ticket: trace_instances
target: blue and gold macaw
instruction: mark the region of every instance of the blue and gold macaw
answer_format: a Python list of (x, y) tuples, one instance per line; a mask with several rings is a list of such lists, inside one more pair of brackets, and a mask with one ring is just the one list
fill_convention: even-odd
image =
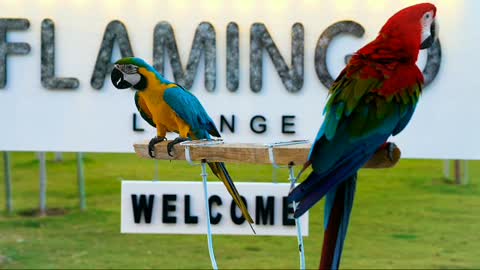
[(391, 135), (395, 136), (405, 128), (414, 113), (423, 85), (424, 78), (416, 63), (420, 49), (428, 48), (434, 43), (436, 31), (435, 24), (436, 8), (433, 4), (424, 3), (405, 8), (390, 18), (381, 30), (377, 38), (356, 52), (332, 85), (329, 99), (325, 108), (325, 117), (312, 148), (304, 169), (311, 166), (313, 170), (306, 179), (289, 193), (289, 199), (298, 203), (294, 216), (299, 217), (325, 196), (325, 231), (320, 269), (338, 269), (353, 203), (357, 178), (357, 172), (375, 153), (380, 148), (386, 147), (391, 151), (392, 144), (384, 143)]
[[(143, 119), (157, 129), (157, 136), (151, 139), (149, 146), (149, 155), (154, 158), (154, 145), (165, 140), (167, 132), (176, 132), (180, 136), (171, 142), (169, 142), (167, 147), (169, 155), (174, 145), (183, 141), (191, 139), (210, 139), (211, 135), (217, 137), (221, 137), (213, 121), (209, 116), (197, 98), (192, 94), (181, 86), (167, 80), (150, 65), (140, 58), (129, 57), (118, 60), (115, 64), (111, 74), (111, 79), (114, 86), (119, 89), (133, 88), (136, 91), (135, 96), (135, 104)], [(244, 217), (251, 225), (253, 221), (244, 202), (241, 198), (223, 162), (209, 162), (208, 164), (212, 171), (224, 184), (235, 202), (240, 209)]]

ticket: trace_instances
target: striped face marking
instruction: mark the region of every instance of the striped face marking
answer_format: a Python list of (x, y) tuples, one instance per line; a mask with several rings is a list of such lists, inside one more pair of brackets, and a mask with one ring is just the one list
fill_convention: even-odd
[(117, 69), (124, 75), (117, 80), (116, 84), (119, 85), (122, 80), (126, 81), (127, 82), (132, 85), (132, 86), (137, 84), (141, 80), (141, 76), (138, 72), (138, 67), (132, 64), (117, 64), (113, 67)]

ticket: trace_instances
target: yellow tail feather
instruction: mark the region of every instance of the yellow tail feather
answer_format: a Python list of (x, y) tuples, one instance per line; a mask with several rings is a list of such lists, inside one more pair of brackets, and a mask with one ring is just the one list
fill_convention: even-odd
[(236, 188), (230, 176), (227, 171), (224, 162), (211, 162), (213, 163), (208, 163), (213, 173), (222, 181), (238, 207), (239, 207), (244, 217), (250, 224), (255, 223), (250, 215), (246, 206), (241, 198), (239, 193)]

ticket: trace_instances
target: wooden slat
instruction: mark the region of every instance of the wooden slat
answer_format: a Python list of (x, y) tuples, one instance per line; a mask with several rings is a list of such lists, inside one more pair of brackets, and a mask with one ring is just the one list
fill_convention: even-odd
[[(214, 145), (194, 145), (190, 146), (190, 153), (192, 161), (200, 161), (205, 158), (208, 161), (220, 161), (228, 163), (271, 164), (267, 146), (260, 144), (240, 144), (225, 143)], [(303, 164), (307, 159), (311, 145), (309, 144), (300, 144), (302, 145), (280, 146), (274, 147), (275, 160), (278, 165), (287, 165), (291, 163), (298, 165)], [(399, 161), (401, 154), (400, 149), (395, 146), (393, 154), (393, 161), (389, 158), (387, 149), (380, 149), (365, 166), (365, 168), (387, 168), (392, 167)], [(173, 158), (167, 154), (167, 142), (162, 142), (155, 145), (155, 159), (166, 160), (185, 160), (185, 153), (184, 146), (178, 144), (174, 146)], [(151, 158), (148, 153), (148, 142), (134, 144), (135, 151), (140, 157), (147, 158)]]

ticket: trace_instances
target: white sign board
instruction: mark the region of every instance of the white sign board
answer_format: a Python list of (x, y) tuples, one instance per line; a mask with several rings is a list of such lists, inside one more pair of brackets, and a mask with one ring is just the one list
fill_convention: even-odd
[[(121, 233), (188, 234), (206, 234), (207, 230), (204, 192), (202, 182), (153, 181), (122, 181), (121, 202)], [(293, 215), (292, 205), (287, 203), (286, 199), (290, 186), (289, 184), (262, 183), (236, 183), (236, 187), (245, 200), (250, 213), (255, 222), (253, 226), (257, 235), (295, 236), (297, 232)], [(221, 182), (209, 182), (208, 187), (212, 233), (217, 234), (244, 235), (253, 235), (252, 231), (226, 189)], [(300, 219), (302, 234), (308, 237), (308, 211)]]
[[(214, 0), (204, 1), (189, 0), (167, 1), (62, 1), (58, 0), (38, 1), (2, 1), (0, 19), (14, 18), (27, 20), (28, 24), (7, 29), (6, 43), (28, 43), (30, 50), (18, 46), (23, 55), (7, 54), (5, 63), (6, 83), (0, 91), (0, 121), (1, 125), (0, 150), (23, 151), (32, 150), (114, 152), (132, 152), (132, 143), (150, 139), (156, 132), (138, 116), (133, 129), (133, 115), (136, 111), (131, 90), (118, 91), (113, 87), (107, 74), (103, 86), (95, 90), (92, 79), (107, 25), (124, 26), (133, 54), (153, 63), (155, 28), (162, 22), (171, 26), (183, 71), (187, 65), (196, 30), (203, 21), (213, 26), (216, 70), (214, 91), (206, 91), (204, 57), (200, 59), (191, 90), (201, 101), (219, 127), (222, 114), (235, 131), (224, 125), (222, 134), (228, 142), (271, 142), (295, 139), (313, 139), (323, 119), (322, 112), (327, 96), (327, 88), (322, 84), (316, 71), (315, 53), (320, 35), (331, 25), (343, 20), (351, 20), (361, 25), (366, 31), (360, 38), (347, 34), (334, 37), (327, 51), (326, 62), (330, 73), (334, 78), (344, 66), (344, 57), (375, 38), (379, 30), (389, 17), (402, 8), (422, 1), (359, 1), (351, 0), (297, 1)], [(411, 123), (402, 134), (393, 139), (401, 148), (403, 157), (416, 158), (453, 158), (480, 159), (479, 131), (475, 117), (480, 114), (477, 67), (480, 54), (478, 47), (480, 18), (477, 13), (480, 8), (480, 0), (431, 0), (437, 6), (442, 58), (439, 72), (435, 79), (425, 90)], [(288, 68), (292, 69), (292, 28), (298, 22), (303, 28), (304, 70), (302, 88), (294, 93), (287, 90), (265, 48), (262, 56), (263, 70), (261, 89), (255, 93), (251, 86), (250, 69), (260, 67), (251, 61), (251, 33), (255, 23), (264, 24)], [(238, 85), (233, 92), (228, 87), (227, 62), (227, 40), (235, 44), (236, 39), (227, 36), (227, 29), (232, 21), (238, 26)], [(47, 89), (45, 85), (54, 84), (53, 78), (73, 77), (79, 85), (70, 89)], [(169, 62), (170, 52), (165, 48), (164, 75), (173, 81), (172, 69)], [(54, 70), (45, 71), (44, 85), (40, 82), (42, 61), (55, 64)], [(112, 61), (119, 59), (118, 40), (114, 40)], [(418, 64), (423, 68), (427, 54), (423, 51)], [(48, 42), (42, 58), (42, 38)], [(50, 56), (52, 45), (48, 40), (54, 42), (54, 59)], [(115, 38), (114, 32), (108, 32), (107, 38)], [(251, 121), (256, 116), (263, 116), (255, 119), (252, 130)], [(102, 52), (108, 53), (107, 45)]]

